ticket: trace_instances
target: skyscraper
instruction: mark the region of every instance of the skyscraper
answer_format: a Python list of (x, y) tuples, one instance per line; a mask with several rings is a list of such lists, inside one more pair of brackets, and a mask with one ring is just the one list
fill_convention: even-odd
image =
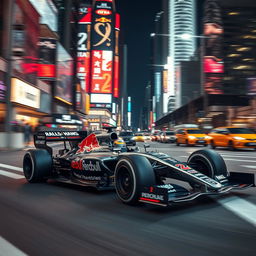
[[(196, 31), (195, 20), (195, 0), (169, 0), (168, 11), (169, 17), (168, 21), (169, 27), (168, 26), (169, 42), (169, 48), (168, 53), (170, 60), (169, 77), (175, 77), (175, 71), (180, 62), (189, 60), (193, 54), (195, 50), (195, 35)], [(168, 108), (169, 112), (174, 110), (175, 106), (175, 99), (174, 101), (176, 95), (175, 90), (175, 81), (169, 80), (173, 82), (169, 85), (170, 87), (170, 91)], [(181, 35), (191, 35), (186, 38), (182, 38)]]

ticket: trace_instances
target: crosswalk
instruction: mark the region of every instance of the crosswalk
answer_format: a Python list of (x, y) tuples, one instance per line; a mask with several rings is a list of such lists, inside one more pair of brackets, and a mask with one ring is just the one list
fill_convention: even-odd
[(1, 163), (0, 164), (0, 176), (4, 176), (12, 179), (23, 179), (24, 177), (23, 173), (23, 169), (19, 167), (5, 164)]

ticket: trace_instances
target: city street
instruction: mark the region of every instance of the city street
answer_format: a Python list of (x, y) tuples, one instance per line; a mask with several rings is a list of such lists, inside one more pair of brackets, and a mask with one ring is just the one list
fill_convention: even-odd
[[(176, 206), (167, 209), (149, 205), (141, 205), (134, 207), (122, 204), (118, 199), (114, 191), (106, 191), (98, 192), (92, 189), (57, 183), (52, 181), (45, 184), (28, 184), (23, 176), (22, 167), (22, 160), (25, 150), (18, 151), (0, 151), (0, 211), (1, 215), (0, 224), (0, 255), (132, 255), (188, 255), (217, 256), (242, 255), (251, 256), (255, 255), (256, 245), (256, 187), (222, 196), (217, 196), (198, 199), (197, 201)], [(231, 151), (223, 149), (216, 149), (224, 158), (230, 171), (247, 172), (256, 173), (256, 151), (248, 150)], [(185, 162), (192, 151), (206, 148), (202, 147), (195, 147), (177, 146), (173, 144), (162, 144), (152, 141), (150, 150), (155, 150), (167, 153), (180, 160)]]

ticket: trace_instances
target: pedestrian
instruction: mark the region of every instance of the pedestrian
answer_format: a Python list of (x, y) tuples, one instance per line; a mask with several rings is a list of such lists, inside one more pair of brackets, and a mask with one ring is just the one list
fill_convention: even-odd
[(25, 123), (24, 128), (24, 138), (25, 146), (28, 146), (30, 141), (31, 136), (31, 132), (32, 130), (30, 125), (28, 124), (30, 123)]

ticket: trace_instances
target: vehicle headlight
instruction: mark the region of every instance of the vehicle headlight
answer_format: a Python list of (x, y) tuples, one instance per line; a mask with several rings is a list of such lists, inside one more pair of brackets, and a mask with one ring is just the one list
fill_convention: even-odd
[(188, 136), (190, 140), (191, 139), (195, 139), (197, 137), (193, 136)]
[(208, 140), (212, 138), (209, 136), (204, 137)]
[(245, 138), (237, 136), (236, 136), (234, 137), (233, 138), (233, 139), (238, 140), (243, 140)]
[(131, 140), (135, 140), (135, 137), (132, 137)]

